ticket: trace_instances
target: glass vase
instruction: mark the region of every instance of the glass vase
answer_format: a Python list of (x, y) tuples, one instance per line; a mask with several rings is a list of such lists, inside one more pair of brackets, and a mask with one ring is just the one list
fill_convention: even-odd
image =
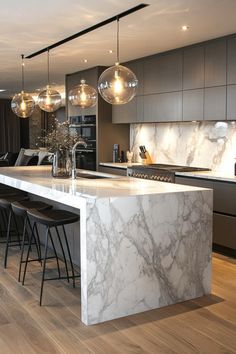
[(69, 150), (65, 149), (63, 150), (56, 150), (54, 153), (52, 169), (52, 176), (58, 178), (69, 178), (71, 175), (71, 160)]

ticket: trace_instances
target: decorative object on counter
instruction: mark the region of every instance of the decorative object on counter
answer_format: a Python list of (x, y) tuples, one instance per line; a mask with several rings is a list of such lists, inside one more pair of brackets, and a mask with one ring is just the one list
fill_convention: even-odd
[(146, 164), (147, 162), (147, 154), (146, 156), (147, 151), (144, 145), (140, 145), (142, 146), (139, 146), (140, 152), (139, 154), (142, 160), (142, 164)]
[(51, 130), (44, 132), (44, 137), (39, 137), (39, 141), (44, 144), (46, 148), (50, 151), (54, 153), (52, 168), (52, 173), (53, 177), (67, 178), (71, 176), (71, 164), (70, 151), (76, 142), (78, 141), (79, 137), (75, 131), (72, 135), (69, 129), (69, 122), (67, 121), (60, 124), (56, 119), (54, 124)]
[(24, 91), (24, 56), (23, 54), (21, 55), (22, 61), (22, 91), (19, 93), (14, 95), (14, 96), (11, 102), (11, 108), (12, 110), (18, 117), (23, 118), (27, 118), (31, 116), (34, 110), (35, 106), (35, 102), (32, 96)]
[(48, 83), (46, 87), (46, 90), (44, 90), (39, 94), (38, 99), (38, 104), (40, 108), (44, 111), (49, 112), (53, 112), (60, 108), (62, 102), (60, 93), (54, 89), (50, 87), (49, 64), (49, 49), (47, 52), (47, 69)]
[(128, 150), (126, 153), (127, 161), (127, 162), (131, 164), (132, 163), (133, 153), (133, 152)]
[(121, 150), (119, 161), (120, 162), (122, 163), (125, 162), (125, 154), (123, 150)]
[(76, 86), (71, 90), (70, 90), (68, 99), (73, 106), (78, 106), (85, 109), (88, 108), (95, 106), (97, 102), (97, 93), (95, 89), (92, 86), (88, 85), (84, 79), (82, 79), (80, 84)]
[(111, 104), (118, 105), (125, 104), (132, 100), (135, 95), (137, 91), (138, 85), (138, 81), (135, 74), (131, 70), (126, 67), (119, 64), (119, 17), (117, 17), (117, 61), (115, 65), (105, 70), (101, 75), (98, 82), (98, 89), (100, 94), (104, 100)]
[(119, 162), (119, 144), (114, 144), (113, 147), (113, 155), (112, 153), (113, 158), (113, 162)]

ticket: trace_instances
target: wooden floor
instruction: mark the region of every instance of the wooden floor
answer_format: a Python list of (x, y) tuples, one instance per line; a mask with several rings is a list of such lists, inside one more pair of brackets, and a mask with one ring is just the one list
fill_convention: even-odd
[(178, 353), (182, 354), (199, 353), (215, 354), (220, 353), (236, 353), (236, 261), (215, 255), (213, 259), (213, 284), (212, 295), (183, 303), (112, 321), (102, 324), (87, 327), (80, 322), (80, 288), (74, 289), (65, 282), (54, 281), (45, 283), (44, 306), (40, 308), (38, 304), (40, 272), (38, 264), (30, 264), (31, 271), (26, 280), (25, 288), (17, 282), (18, 258), (12, 249), (8, 269), (0, 271), (0, 354), (17, 353), (108, 353)]

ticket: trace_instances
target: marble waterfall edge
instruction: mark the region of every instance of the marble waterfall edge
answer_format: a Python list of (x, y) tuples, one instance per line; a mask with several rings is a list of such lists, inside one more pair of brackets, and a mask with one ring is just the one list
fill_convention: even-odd
[(87, 204), (86, 217), (87, 231), (82, 243), (81, 266), (83, 270), (81, 282), (82, 294), (82, 321), (88, 325), (168, 305), (209, 294), (211, 290), (211, 258), (212, 236), (212, 190), (207, 190), (180, 192), (173, 193), (110, 198), (90, 200)]

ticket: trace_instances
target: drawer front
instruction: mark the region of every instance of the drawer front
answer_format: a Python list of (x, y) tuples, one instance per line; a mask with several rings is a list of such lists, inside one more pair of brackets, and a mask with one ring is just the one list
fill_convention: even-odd
[(175, 179), (175, 183), (179, 184), (188, 185), (205, 188), (208, 188), (213, 189), (213, 183), (212, 181), (204, 180), (196, 178), (192, 178), (176, 176)]
[(236, 217), (232, 217), (215, 213), (213, 215), (213, 243), (236, 250)]
[(214, 211), (224, 213), (231, 214), (236, 216), (236, 183), (235, 183), (214, 182)]

